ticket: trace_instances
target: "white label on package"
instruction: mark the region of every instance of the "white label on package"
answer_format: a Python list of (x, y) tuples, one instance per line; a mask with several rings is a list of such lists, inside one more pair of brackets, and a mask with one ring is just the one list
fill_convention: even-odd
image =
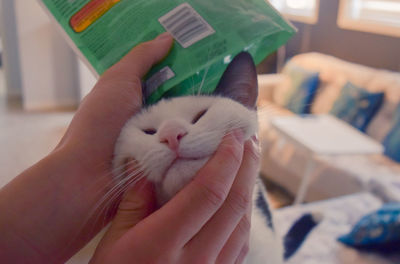
[(166, 66), (156, 73), (151, 76), (146, 82), (146, 86), (145, 95), (147, 97), (153, 93), (157, 88), (167, 81), (175, 77), (175, 73), (172, 71), (170, 67)]
[(185, 3), (180, 5), (160, 18), (159, 17), (159, 21), (164, 28), (176, 39), (183, 48), (189, 47), (199, 41), (215, 33), (215, 31), (202, 16), (193, 9), (188, 3)]

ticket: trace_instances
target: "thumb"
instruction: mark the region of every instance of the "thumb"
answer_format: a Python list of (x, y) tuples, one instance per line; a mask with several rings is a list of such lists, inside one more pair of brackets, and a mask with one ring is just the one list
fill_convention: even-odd
[(107, 248), (108, 246), (113, 244), (118, 240), (130, 229), (153, 212), (156, 207), (156, 203), (153, 184), (144, 178), (135, 184), (129, 189), (126, 192), (120, 204), (115, 217), (110, 227), (100, 242), (99, 248)]
[(112, 228), (119, 230), (126, 231), (137, 224), (140, 221), (152, 213), (155, 209), (155, 205), (156, 205), (154, 193), (153, 184), (149, 182), (145, 179), (142, 179), (131, 188), (127, 190), (120, 204), (116, 215), (113, 221)]
[(166, 57), (173, 44), (173, 37), (168, 33), (164, 33), (153, 40), (140, 44), (134, 48), (123, 58), (117, 63), (105, 72), (92, 90), (85, 98), (82, 102), (72, 122), (67, 134), (76, 134), (77, 144), (84, 142), (97, 143), (90, 146), (95, 146), (98, 142), (102, 142), (101, 146), (110, 146), (107, 150), (102, 149), (94, 151), (101, 153), (112, 152), (115, 141), (126, 121), (133, 115), (140, 110), (142, 103), (142, 87), (141, 80), (151, 67)]

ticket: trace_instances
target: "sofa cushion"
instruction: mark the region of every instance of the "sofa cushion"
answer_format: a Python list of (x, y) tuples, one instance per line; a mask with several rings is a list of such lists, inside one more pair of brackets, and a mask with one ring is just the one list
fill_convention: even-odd
[(393, 120), (395, 116), (396, 109), (400, 102), (400, 74), (386, 71), (381, 71), (372, 79), (368, 87), (371, 92), (385, 91), (385, 99), (383, 104), (381, 108), (373, 119), (368, 127), (367, 134), (382, 143), (393, 125)]
[(377, 249), (382, 249), (383, 246), (388, 247), (393, 247), (400, 244), (400, 203), (389, 203), (391, 204), (386, 204), (376, 211), (362, 217), (359, 222), (355, 225), (350, 233), (341, 236), (337, 239), (346, 245), (360, 248)]
[(352, 195), (319, 202), (310, 203), (305, 205), (293, 206), (277, 210), (274, 215), (277, 230), (279, 234), (285, 234), (295, 219), (307, 212), (321, 212), (323, 215), (323, 220), (306, 239), (297, 253), (285, 263), (290, 264), (309, 264), (313, 263), (334, 264), (352, 264), (356, 263), (371, 264), (389, 264), (399, 263), (400, 256), (382, 256), (373, 252), (356, 250), (345, 246), (337, 241), (338, 236), (350, 231), (352, 227), (362, 216), (379, 208), (383, 204), (380, 200), (374, 196), (368, 193), (360, 193)]
[[(376, 140), (382, 142), (390, 129), (390, 123), (392, 119), (395, 108), (400, 102), (400, 73), (377, 69), (358, 64), (353, 63), (328, 55), (314, 52), (297, 55), (291, 58), (285, 66), (286, 67), (291, 64), (295, 64), (310, 71), (319, 72), (320, 82), (316, 97), (312, 105), (311, 113), (320, 114), (329, 113), (334, 103), (338, 97), (344, 84), (349, 81), (358, 86), (362, 87), (371, 92), (385, 92), (385, 99), (383, 105), (371, 122), (367, 129), (367, 134)], [(284, 102), (282, 95), (287, 91), (289, 82), (286, 80), (274, 89), (274, 102), (282, 106)]]
[(365, 131), (370, 121), (379, 109), (383, 101), (384, 93), (381, 92), (377, 93), (373, 93), (369, 92), (362, 88), (358, 87), (350, 82), (347, 82), (343, 88), (339, 97), (332, 108), (331, 113), (362, 131)]
[(400, 104), (397, 109), (392, 128), (386, 137), (383, 143), (385, 148), (385, 154), (394, 160), (398, 162), (400, 162)]
[(388, 203), (400, 203), (400, 177), (397, 176), (400, 175), (400, 168), (398, 167), (397, 166), (398, 170), (397, 175), (393, 175), (393, 177), (381, 177), (381, 174), (379, 177), (375, 177), (371, 178), (367, 184), (367, 189), (372, 193), (381, 199), (383, 202)]
[(312, 103), (319, 85), (319, 74), (316, 72), (312, 72), (291, 63), (291, 66), (287, 68), (287, 73), (291, 81), (291, 88), (288, 93), (286, 101), (284, 106), (288, 109), (295, 113), (300, 114), (309, 114)]
[(294, 115), (294, 113), (293, 113), (287, 109), (279, 106), (267, 100), (259, 100), (258, 104), (257, 105), (258, 109), (258, 113), (260, 117), (259, 119), (261, 120), (269, 117), (282, 116)]
[(338, 97), (339, 97), (342, 89), (346, 81), (340, 80), (338, 77), (338, 80), (331, 82), (327, 82), (323, 80), (320, 74), (320, 85), (313, 103), (311, 107), (311, 112), (314, 114), (324, 114), (329, 113)]

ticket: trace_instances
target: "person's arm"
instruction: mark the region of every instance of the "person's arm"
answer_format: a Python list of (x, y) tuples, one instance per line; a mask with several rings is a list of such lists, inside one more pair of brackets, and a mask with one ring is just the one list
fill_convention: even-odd
[(173, 40), (170, 35), (162, 35), (158, 39), (139, 45), (120, 61), (106, 72), (82, 103), (72, 121), (64, 137), (54, 151), (41, 161), (24, 172), (0, 190), (0, 263), (61, 263), (67, 260), (90, 240), (112, 217), (105, 211), (94, 215), (93, 210), (112, 184), (112, 159), (114, 146), (121, 129), (127, 120), (141, 108), (142, 99), (141, 86), (141, 79), (152, 66), (166, 56), (171, 47)]

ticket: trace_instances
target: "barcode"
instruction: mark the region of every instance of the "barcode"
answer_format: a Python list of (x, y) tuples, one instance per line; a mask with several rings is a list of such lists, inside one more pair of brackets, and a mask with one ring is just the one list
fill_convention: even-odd
[(203, 39), (206, 37), (215, 33), (215, 30), (187, 3), (185, 3), (180, 5), (165, 15), (160, 18), (159, 17), (159, 21), (164, 28), (176, 39), (183, 48), (186, 48)]

